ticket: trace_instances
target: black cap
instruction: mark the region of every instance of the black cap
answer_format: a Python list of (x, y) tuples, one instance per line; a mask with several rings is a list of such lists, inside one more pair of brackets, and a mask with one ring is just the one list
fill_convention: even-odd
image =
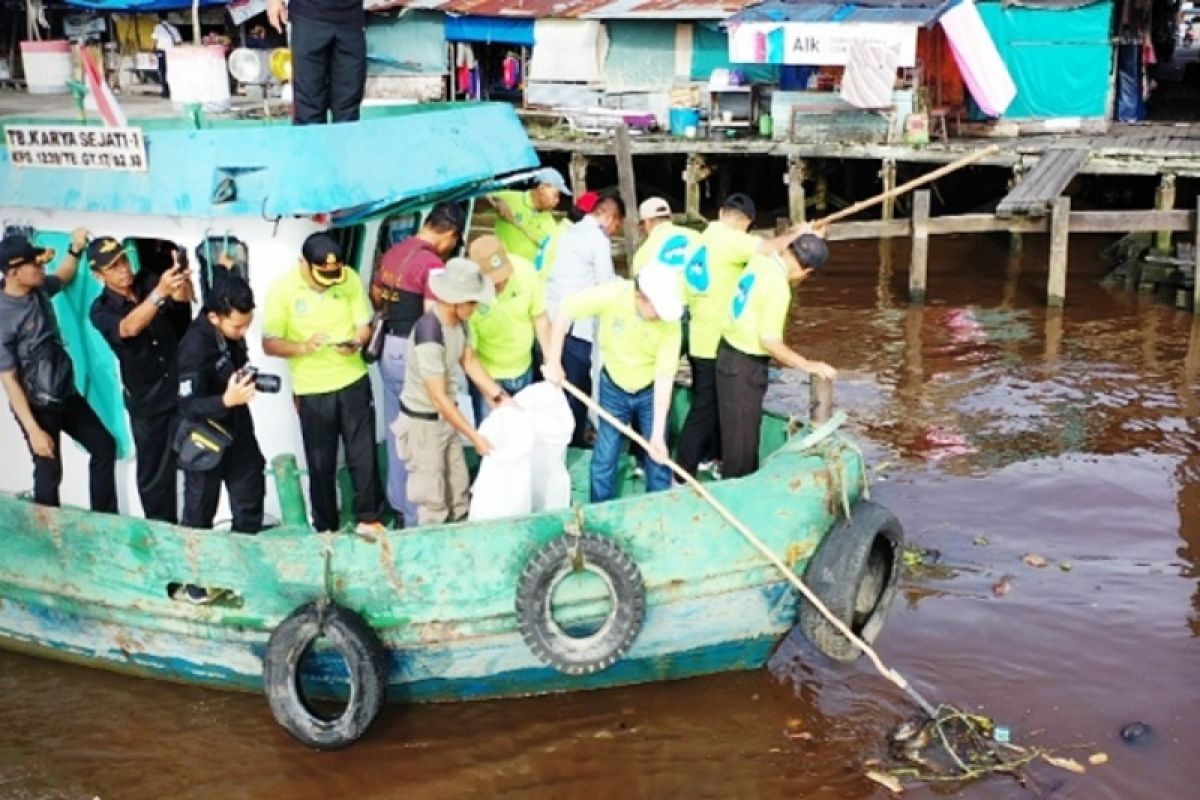
[(740, 212), (751, 220), (755, 219), (757, 215), (756, 205), (751, 197), (743, 193), (735, 193), (727, 197), (721, 205), (721, 209), (728, 209)]
[(332, 271), (342, 266), (344, 262), (344, 254), (340, 245), (328, 233), (320, 232), (310, 235), (304, 242), (302, 248), (302, 255), (305, 261), (319, 269)]
[(9, 235), (0, 242), (0, 264), (5, 272), (31, 262), (39, 262), (47, 252), (46, 248), (35, 247), (25, 236), (17, 235)]
[(87, 252), (90, 269), (94, 271), (106, 270), (125, 254), (125, 250), (119, 241), (111, 237), (98, 237), (88, 245)]
[(821, 268), (827, 261), (829, 257), (829, 250), (826, 242), (821, 238), (813, 234), (803, 234), (790, 243), (790, 250), (803, 266), (816, 270)]

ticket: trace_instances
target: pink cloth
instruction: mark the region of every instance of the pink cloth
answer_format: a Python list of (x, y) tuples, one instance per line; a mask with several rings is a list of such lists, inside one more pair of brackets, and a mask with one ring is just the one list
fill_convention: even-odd
[(951, 47), (953, 55), (970, 93), (983, 112), (992, 117), (1000, 117), (1016, 97), (1017, 90), (1012, 78), (972, 0), (962, 0), (941, 17), (940, 21)]

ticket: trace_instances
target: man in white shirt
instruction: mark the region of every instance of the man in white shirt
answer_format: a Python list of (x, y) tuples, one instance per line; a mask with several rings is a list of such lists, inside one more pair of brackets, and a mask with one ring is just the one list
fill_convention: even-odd
[[(612, 258), (611, 237), (622, 229), (626, 208), (618, 197), (605, 197), (598, 201), (593, 211), (563, 233), (545, 289), (547, 314), (552, 318), (557, 318), (560, 304), (567, 298), (580, 292), (616, 279)], [(586, 394), (591, 392), (592, 354), (595, 328), (593, 319), (581, 319), (574, 322), (564, 342), (562, 352), (562, 366), (566, 379)], [(582, 404), (572, 396), (569, 400), (575, 419), (575, 427), (571, 446), (584, 447), (587, 412)]]
[(161, 95), (164, 99), (169, 97), (169, 91), (167, 79), (167, 61), (166, 52), (182, 42), (182, 38), (178, 29), (168, 21), (166, 13), (161, 11), (158, 15), (159, 21), (151, 33), (157, 63), (158, 73), (161, 85)]

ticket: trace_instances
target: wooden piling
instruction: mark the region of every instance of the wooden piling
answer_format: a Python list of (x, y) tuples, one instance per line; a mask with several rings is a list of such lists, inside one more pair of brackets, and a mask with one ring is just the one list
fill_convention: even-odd
[(828, 180), (826, 175), (822, 174), (816, 177), (814, 197), (814, 207), (816, 211), (823, 215), (828, 211), (829, 203)]
[[(897, 177), (897, 165), (895, 159), (887, 158), (882, 161), (881, 173), (882, 183), (882, 190), (885, 194), (895, 189)], [(886, 220), (894, 220), (895, 197), (887, 197), (882, 204), (881, 219)]]
[(577, 152), (572, 152), (569, 165), (569, 178), (573, 195), (577, 198), (587, 191), (587, 185), (586, 176), (589, 163), (589, 159), (584, 153)]
[[(1156, 191), (1155, 206), (1157, 210), (1166, 211), (1173, 209), (1176, 201), (1176, 184), (1175, 175), (1167, 173), (1161, 176), (1159, 185)], [(1171, 247), (1172, 234), (1170, 230), (1160, 230), (1155, 233), (1155, 248), (1162, 251), (1169, 251)]]
[(637, 209), (636, 183), (633, 165), (631, 142), (628, 127), (623, 124), (616, 129), (615, 148), (620, 195), (626, 207), (625, 226), (625, 245), (627, 258), (631, 259), (636, 250), (639, 240)]
[(912, 238), (909, 283), (909, 300), (914, 303), (924, 303), (926, 294), (929, 230), (929, 219), (931, 203), (931, 196), (929, 190), (921, 190), (914, 194), (912, 218)]
[[(1009, 232), (1009, 249), (1010, 253), (1019, 255), (1022, 251), (1024, 242), (1023, 233), (1014, 230)], [(1022, 161), (1019, 161), (1013, 166), (1012, 175), (1008, 185), (1009, 191), (1015, 188), (1023, 179), (1026, 172), (1026, 167)]]
[(833, 411), (833, 381), (816, 375), (810, 375), (810, 421), (813, 426), (822, 424), (831, 418)]
[(1063, 310), (1059, 308), (1047, 308), (1044, 326), (1044, 343), (1043, 360), (1048, 366), (1060, 361), (1063, 335)]
[(804, 160), (789, 156), (787, 177), (789, 212), (792, 223), (797, 224), (806, 222), (806, 201), (804, 185), (806, 166)]
[(683, 176), (685, 183), (685, 213), (688, 220), (703, 220), (700, 208), (701, 189), (701, 182), (709, 176), (710, 171), (703, 157), (695, 153), (688, 153), (686, 167)]
[(1055, 201), (1051, 214), (1051, 235), (1049, 265), (1049, 274), (1047, 288), (1047, 304), (1053, 308), (1062, 307), (1065, 303), (1071, 199), (1064, 196)]
[(1194, 243), (1193, 247), (1194, 251), (1193, 274), (1193, 294), (1192, 313), (1200, 320), (1200, 198), (1197, 198), (1197, 206), (1196, 217), (1194, 227)]

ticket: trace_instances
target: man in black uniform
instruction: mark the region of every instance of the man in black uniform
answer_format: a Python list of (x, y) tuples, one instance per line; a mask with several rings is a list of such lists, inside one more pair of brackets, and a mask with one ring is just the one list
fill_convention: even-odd
[(189, 327), (179, 345), (178, 358), (181, 425), (186, 430), (190, 422), (213, 422), (229, 433), (232, 438), (216, 466), (206, 471), (185, 470), (185, 494), (181, 525), (204, 529), (211, 529), (223, 482), (229, 494), (233, 531), (255, 534), (262, 528), (265, 460), (258, 445), (248, 403), (256, 396), (255, 378), (242, 372), (248, 361), (244, 338), (253, 318), (255, 305), (252, 291), (243, 278), (231, 275), (215, 286), (202, 312)]
[(358, 120), (365, 88), (366, 64), (365, 12), (363, 0), (268, 0), (267, 13), (272, 26), (282, 34), (285, 23), (291, 25), (292, 85), (294, 96), (293, 122), (298, 125), (326, 123), (330, 115), (334, 123)]
[(192, 283), (188, 272), (175, 251), (173, 265), (159, 274), (146, 265), (135, 276), (123, 245), (112, 237), (95, 238), (88, 248), (89, 267), (105, 287), (90, 308), (90, 320), (118, 357), (127, 411), (136, 448), (138, 489), (145, 517), (175, 524), (177, 520), (177, 488), (174, 440), (178, 422), (178, 376), (176, 355), (179, 342), (191, 320)]

